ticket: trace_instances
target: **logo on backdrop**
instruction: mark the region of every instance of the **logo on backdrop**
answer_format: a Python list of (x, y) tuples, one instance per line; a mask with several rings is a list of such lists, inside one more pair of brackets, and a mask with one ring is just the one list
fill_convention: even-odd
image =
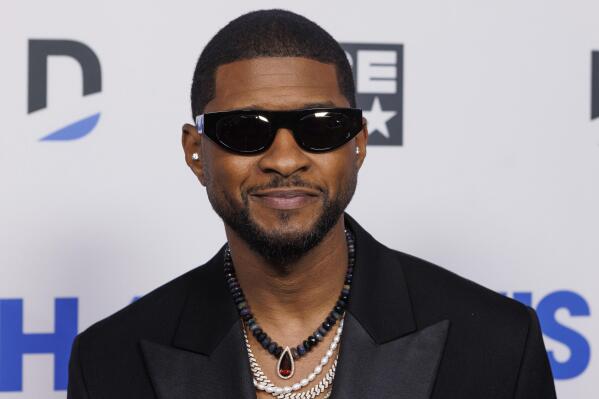
[[(24, 317), (22, 297), (21, 298), (0, 299), (0, 392), (22, 391), (23, 371), (23, 356), (27, 354), (54, 354), (54, 369), (47, 372), (53, 373), (54, 391), (66, 390), (68, 382), (68, 365), (72, 342), (78, 332), (79, 304), (78, 298), (54, 298), (55, 327), (53, 332), (41, 333), (27, 333), (23, 331)], [(568, 359), (561, 360), (556, 357), (553, 351), (547, 350), (554, 378), (558, 380), (572, 379), (583, 374), (588, 367), (591, 355), (591, 347), (588, 340), (582, 332), (570, 326), (568, 322), (575, 317), (590, 317), (590, 306), (582, 295), (574, 291), (560, 290), (551, 292), (541, 297), (534, 297), (532, 292), (520, 291), (511, 293), (511, 297), (536, 309), (544, 335), (560, 343), (569, 349), (570, 355)], [(564, 318), (562, 314), (564, 310), (569, 316)], [(134, 302), (140, 297), (133, 297)]]
[(591, 121), (599, 116), (599, 51), (592, 51), (591, 54)]
[(403, 145), (403, 44), (344, 43), (340, 43), (345, 51), (353, 71), (356, 88), (357, 106), (363, 109), (363, 113), (368, 122), (369, 138), (368, 145)]
[[(91, 48), (81, 42), (69, 40), (47, 40), (34, 39), (29, 40), (28, 59), (28, 114), (47, 108), (48, 86), (48, 58), (52, 56), (64, 56), (72, 58), (80, 65), (82, 73), (83, 91), (82, 95), (85, 96), (100, 92), (102, 87), (102, 80), (100, 63), (98, 58)], [(78, 139), (90, 133), (96, 126), (100, 116), (99, 112), (70, 123), (42, 137), (40, 141), (61, 141)]]
[(561, 317), (558, 319), (557, 315), (560, 310), (564, 310), (572, 317), (587, 317), (591, 316), (589, 304), (582, 295), (572, 291), (562, 290), (552, 292), (543, 297), (533, 306), (533, 292), (513, 292), (511, 297), (524, 304), (535, 308), (537, 313), (543, 334), (548, 337), (564, 345), (569, 349), (570, 357), (561, 362), (552, 350), (547, 351), (553, 376), (557, 380), (571, 379), (580, 376), (589, 366), (591, 354), (591, 348), (589, 342), (582, 333), (564, 324)]

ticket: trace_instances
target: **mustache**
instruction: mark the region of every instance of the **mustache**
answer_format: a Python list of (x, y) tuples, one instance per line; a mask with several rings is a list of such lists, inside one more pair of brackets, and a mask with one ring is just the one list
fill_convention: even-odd
[(277, 175), (267, 183), (251, 187), (245, 192), (249, 195), (261, 190), (279, 188), (307, 188), (321, 192), (326, 192), (323, 188), (317, 185), (308, 182), (304, 180), (297, 176), (289, 178), (285, 178)]

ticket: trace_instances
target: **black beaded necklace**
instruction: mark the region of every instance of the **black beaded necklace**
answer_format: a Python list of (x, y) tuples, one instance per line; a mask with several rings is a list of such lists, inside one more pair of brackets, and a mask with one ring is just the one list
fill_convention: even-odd
[(323, 341), (326, 335), (343, 316), (349, 297), (355, 261), (355, 249), (353, 236), (347, 228), (345, 232), (348, 249), (348, 265), (343, 288), (337, 302), (322, 324), (308, 337), (300, 344), (292, 348), (286, 347), (284, 348), (270, 338), (257, 322), (255, 317), (251, 311), (236, 276), (228, 243), (225, 249), (224, 262), (224, 270), (226, 282), (230, 290), (233, 300), (237, 307), (240, 317), (247, 325), (252, 334), (265, 350), (278, 359), (277, 368), (278, 376), (284, 379), (292, 378), (294, 370), (294, 361), (302, 357), (312, 350), (319, 342)]

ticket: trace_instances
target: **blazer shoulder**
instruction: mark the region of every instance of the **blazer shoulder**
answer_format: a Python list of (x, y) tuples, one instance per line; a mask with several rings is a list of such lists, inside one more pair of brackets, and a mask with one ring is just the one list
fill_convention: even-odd
[(154, 289), (116, 312), (96, 322), (82, 332), (78, 334), (81, 342), (82, 349), (86, 347), (86, 341), (93, 342), (95, 347), (104, 341), (121, 342), (143, 338), (153, 339), (159, 342), (170, 339), (178, 323), (179, 317), (189, 293), (196, 282), (201, 279), (220, 252), (220, 250), (212, 259)]
[(460, 318), (475, 320), (485, 319), (495, 325), (502, 323), (525, 330), (529, 327), (530, 319), (530, 309), (525, 305), (515, 300), (490, 289), (460, 275), (421, 258), (391, 249), (403, 270), (414, 306), (419, 307), (426, 312), (433, 313), (435, 317)]

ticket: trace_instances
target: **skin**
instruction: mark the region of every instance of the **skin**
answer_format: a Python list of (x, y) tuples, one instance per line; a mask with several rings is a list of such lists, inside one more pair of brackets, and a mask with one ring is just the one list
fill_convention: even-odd
[[(344, 231), (344, 223), (342, 215), (334, 226), (318, 244), (293, 263), (284, 265), (272, 265), (254, 251), (225, 222), (225, 230), (238, 278), (253, 312), (266, 332), (281, 345), (295, 346), (313, 332), (332, 308), (341, 290), (347, 265), (347, 248)], [(182, 129), (182, 141), (186, 162), (201, 183), (213, 197), (221, 201), (226, 194), (237, 206), (242, 207), (242, 193), (269, 182), (276, 177), (289, 178), (298, 177), (318, 189), (327, 188), (331, 197), (337, 196), (341, 189), (361, 167), (365, 157), (368, 134), (364, 121), (364, 129), (345, 145), (330, 152), (316, 154), (303, 151), (297, 144), (288, 128), (279, 130), (271, 147), (265, 152), (249, 156), (236, 155), (226, 151), (206, 137), (199, 135), (194, 125), (185, 124)], [(214, 112), (246, 108), (276, 110), (302, 109), (318, 106), (350, 107), (349, 101), (339, 91), (334, 65), (300, 57), (263, 57), (233, 62), (219, 67), (215, 75), (215, 96), (205, 107), (204, 112)], [(323, 208), (322, 190), (320, 194), (303, 202), (301, 207), (285, 211), (274, 207), (262, 198), (249, 195), (249, 210), (253, 221), (265, 231), (276, 231), (282, 235), (310, 231)], [(334, 334), (335, 329), (306, 356), (297, 362), (295, 376), (288, 380), (281, 380), (273, 373), (277, 361), (260, 347), (251, 335), (249, 340), (258, 361), (271, 380), (279, 386), (294, 384), (310, 372), (326, 351)], [(269, 394), (258, 392), (258, 398), (270, 398)], [(195, 151), (200, 155), (199, 161), (191, 158)], [(356, 146), (361, 151), (356, 155)]]

